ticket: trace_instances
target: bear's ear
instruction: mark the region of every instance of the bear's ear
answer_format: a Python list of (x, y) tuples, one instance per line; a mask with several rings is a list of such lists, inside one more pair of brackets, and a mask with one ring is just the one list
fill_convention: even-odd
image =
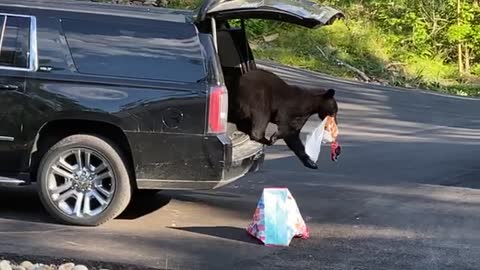
[(325, 98), (330, 99), (334, 97), (335, 95), (335, 90), (333, 89), (328, 89), (324, 95)]

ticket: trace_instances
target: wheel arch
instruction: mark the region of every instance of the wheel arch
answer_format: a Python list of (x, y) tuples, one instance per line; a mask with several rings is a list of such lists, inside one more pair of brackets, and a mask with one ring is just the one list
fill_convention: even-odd
[(29, 167), (32, 181), (36, 181), (39, 163), (49, 148), (62, 139), (68, 136), (78, 134), (89, 134), (103, 137), (114, 143), (121, 151), (123, 157), (127, 163), (127, 167), (130, 172), (131, 183), (136, 189), (136, 185), (134, 169), (134, 163), (131, 145), (123, 129), (119, 126), (110, 122), (98, 120), (69, 118), (61, 118), (46, 122), (38, 129), (30, 151), (29, 162)]

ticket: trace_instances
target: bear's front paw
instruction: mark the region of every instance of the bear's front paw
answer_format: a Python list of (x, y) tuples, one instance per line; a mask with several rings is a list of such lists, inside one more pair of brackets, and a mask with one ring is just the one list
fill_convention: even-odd
[(309, 158), (305, 158), (303, 161), (304, 166), (311, 169), (318, 169), (318, 165)]
[(270, 146), (274, 144), (275, 144), (275, 143), (278, 139), (276, 131), (270, 138), (269, 143)]

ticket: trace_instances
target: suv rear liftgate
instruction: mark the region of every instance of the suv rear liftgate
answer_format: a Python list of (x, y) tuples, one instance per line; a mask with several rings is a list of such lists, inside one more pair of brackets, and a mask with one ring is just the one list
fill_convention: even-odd
[[(254, 57), (246, 37), (244, 19), (262, 19), (282, 21), (310, 28), (315, 28), (331, 24), (336, 20), (346, 17), (342, 12), (331, 7), (318, 5), (312, 2), (301, 0), (212, 0), (206, 0), (195, 13), (195, 20), (200, 29), (212, 33), (215, 49), (218, 55), (222, 72), (227, 87), (245, 73), (256, 68)], [(235, 124), (228, 122), (227, 134), (232, 142), (232, 156), (233, 167), (243, 167), (234, 164), (255, 154), (262, 145), (249, 139), (248, 135), (237, 130)], [(241, 28), (232, 28), (227, 21), (232, 19), (241, 19)], [(216, 187), (222, 186), (234, 180), (230, 179), (220, 183)]]

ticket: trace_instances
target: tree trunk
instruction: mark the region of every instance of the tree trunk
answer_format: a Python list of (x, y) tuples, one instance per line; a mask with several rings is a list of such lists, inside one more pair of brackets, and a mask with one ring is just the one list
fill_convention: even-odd
[[(463, 66), (463, 61), (462, 57), (463, 53), (462, 46), (462, 42), (459, 42), (458, 47), (458, 63), (459, 71), (462, 75), (464, 71)], [(461, 23), (461, 0), (457, 0), (457, 24), (460, 25)]]
[(468, 75), (470, 74), (470, 48), (467, 46), (465, 46), (465, 54), (464, 58), (465, 62), (465, 68), (464, 72)]
[(458, 65), (459, 71), (462, 75), (464, 73), (463, 64), (463, 59), (462, 55), (463, 55), (462, 45), (460, 42), (458, 45)]

